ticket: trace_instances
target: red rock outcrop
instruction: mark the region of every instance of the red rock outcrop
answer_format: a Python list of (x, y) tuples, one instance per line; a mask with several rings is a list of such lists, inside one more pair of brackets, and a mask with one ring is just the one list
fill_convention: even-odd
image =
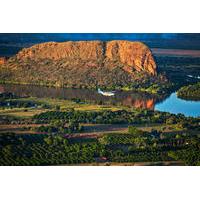
[(90, 64), (87, 66), (96, 66), (90, 61), (94, 61), (98, 63), (102, 66), (106, 61), (117, 62), (122, 64), (124, 71), (134, 74), (134, 71), (143, 71), (156, 76), (156, 64), (154, 60), (153, 56), (149, 48), (144, 44), (140, 42), (122, 41), (115, 41), (104, 42), (100, 41), (85, 41), (71, 42), (73, 41), (58, 43), (54, 42), (50, 42), (38, 44), (31, 47), (30, 48), (26, 48), (20, 51), (17, 55), (17, 59), (21, 60), (28, 59), (36, 60), (41, 59), (49, 59), (57, 61), (57, 60), (64, 59), (70, 60), (79, 59), (85, 61)]
[(86, 41), (82, 41), (74, 42), (70, 41), (68, 42), (64, 42), (60, 43), (52, 42), (43, 43), (35, 45), (29, 48), (26, 48), (22, 50), (17, 54), (17, 58), (20, 59), (28, 58), (33, 59), (50, 59), (54, 60), (67, 59), (71, 59), (92, 60), (96, 60), (102, 58), (103, 58), (103, 42), (97, 41), (90, 41), (92, 42)]
[(112, 41), (107, 43), (106, 50), (106, 55), (109, 59), (114, 60), (119, 60), (123, 65), (124, 63), (124, 68), (126, 71), (131, 72), (133, 67), (136, 71), (146, 71), (154, 75), (156, 74), (156, 65), (154, 59), (150, 50), (147, 46), (140, 42), (119, 41)]

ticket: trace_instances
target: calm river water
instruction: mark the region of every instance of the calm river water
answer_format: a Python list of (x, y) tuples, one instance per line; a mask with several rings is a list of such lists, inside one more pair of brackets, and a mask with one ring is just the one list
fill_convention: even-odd
[(200, 101), (196, 101), (184, 100), (177, 97), (176, 93), (172, 93), (169, 97), (163, 100), (162, 102), (158, 103), (155, 104), (155, 110), (163, 111), (172, 113), (176, 114), (180, 113), (185, 115), (186, 116), (191, 116), (196, 117), (200, 116)]
[(130, 92), (116, 91), (116, 95), (112, 97), (108, 97), (100, 95), (95, 90), (79, 89), (54, 88), (44, 87), (38, 86), (18, 85), (4, 84), (6, 85), (0, 85), (0, 92), (11, 92), (17, 95), (25, 97), (27, 96), (38, 97), (40, 98), (45, 97), (58, 98), (62, 99), (75, 100), (79, 99), (85, 102), (92, 102), (100, 104), (106, 104), (121, 105), (138, 108), (143, 108), (162, 111), (173, 113), (175, 114), (180, 113), (186, 116), (191, 116), (195, 117), (200, 116), (200, 101), (188, 101), (180, 99), (176, 96), (176, 93), (172, 93), (169, 97), (164, 97), (160, 99), (153, 95), (150, 95), (146, 93), (136, 92)]

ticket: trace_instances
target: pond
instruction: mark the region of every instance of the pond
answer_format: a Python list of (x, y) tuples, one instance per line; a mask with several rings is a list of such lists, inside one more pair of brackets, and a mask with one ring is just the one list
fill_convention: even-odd
[(169, 97), (163, 97), (159, 98), (154, 95), (142, 92), (138, 92), (128, 91), (129, 92), (121, 91), (116, 91), (115, 96), (108, 97), (100, 94), (95, 90), (81, 89), (52, 88), (48, 87), (35, 86), (27, 85), (19, 85), (5, 84), (0, 86), (0, 92), (11, 92), (19, 96), (24, 97), (33, 97), (44, 98), (46, 97), (63, 99), (72, 100), (84, 103), (90, 103), (119, 105), (137, 108), (148, 109), (168, 112), (176, 114), (179, 113), (183, 114), (186, 116), (191, 116), (195, 117), (200, 116), (200, 101), (188, 101), (180, 99), (176, 96), (176, 93), (172, 93)]

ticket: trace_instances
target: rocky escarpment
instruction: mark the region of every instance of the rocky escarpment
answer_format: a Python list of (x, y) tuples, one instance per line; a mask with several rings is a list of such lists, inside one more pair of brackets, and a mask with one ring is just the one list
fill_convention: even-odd
[(124, 69), (129, 69), (130, 72), (133, 68), (137, 71), (144, 71), (151, 74), (155, 75), (156, 73), (156, 64), (150, 50), (147, 46), (140, 42), (119, 41), (112, 41), (107, 43), (106, 48), (106, 57), (110, 59), (111, 60), (118, 60), (124, 65)]
[(22, 49), (17, 55), (11, 58), (4, 64), (11, 72), (9, 74), (11, 79), (17, 82), (27, 82), (37, 84), (54, 85), (72, 87), (70, 86), (77, 87), (84, 86), (88, 87), (97, 85), (104, 86), (121, 86), (130, 85), (133, 80), (137, 80), (141, 73), (147, 76), (154, 76), (157, 74), (156, 69), (156, 64), (149, 48), (144, 44), (140, 42), (120, 41), (111, 41), (107, 42), (99, 41), (82, 41), (74, 42), (70, 41), (61, 43), (51, 42), (38, 44), (31, 47)]
[(57, 43), (55, 42), (49, 42), (35, 45), (30, 48), (26, 48), (21, 51), (17, 54), (17, 58), (21, 60), (23, 60), (27, 58), (36, 60), (43, 59), (59, 60), (64, 59), (70, 59), (91, 60), (95, 60), (103, 58), (103, 42), (98, 41), (86, 42), (81, 41), (77, 42), (74, 42), (70, 41), (68, 42)]
[(140, 42), (118, 41), (103, 42), (99, 41), (85, 41), (73, 42), (66, 42), (60, 43), (52, 42), (34, 45), (33, 47), (24, 49), (17, 54), (17, 58), (20, 60), (23, 60), (27, 58), (35, 60), (44, 59), (58, 60), (63, 59), (79, 59), (83, 61), (93, 61), (98, 60), (102, 61), (105, 59), (112, 61), (117, 61), (121, 63), (126, 68), (132, 68), (138, 71), (145, 71), (148, 73), (155, 75), (156, 73), (156, 65), (154, 59), (150, 50), (147, 46)]

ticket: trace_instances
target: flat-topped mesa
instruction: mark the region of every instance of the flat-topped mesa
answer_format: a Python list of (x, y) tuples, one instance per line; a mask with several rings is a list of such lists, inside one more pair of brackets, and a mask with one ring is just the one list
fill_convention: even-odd
[(105, 60), (109, 62), (117, 61), (122, 64), (124, 71), (127, 71), (129, 73), (134, 73), (134, 71), (143, 71), (153, 75), (157, 75), (156, 68), (156, 64), (154, 60), (153, 56), (149, 48), (144, 44), (140, 42), (136, 42), (116, 40), (117, 41), (110, 41), (106, 42), (98, 41), (73, 41), (57, 43), (55, 42), (50, 42), (38, 44), (31, 47), (23, 49), (16, 55), (18, 59), (23, 60), (28, 58), (36, 61), (42, 59), (48, 59), (57, 61), (58, 60), (65, 59), (69, 60), (79, 59), (83, 61), (97, 61), (102, 67), (104, 62), (105, 64)]
[(67, 59), (71, 59), (92, 60), (96, 60), (100, 58), (103, 58), (103, 42), (97, 41), (82, 41), (74, 42), (70, 41), (68, 42), (60, 42), (62, 43), (51, 42), (43, 43), (35, 45), (29, 48), (22, 49), (17, 55), (17, 58), (20, 59), (28, 58), (31, 59), (49, 59), (54, 60)]

